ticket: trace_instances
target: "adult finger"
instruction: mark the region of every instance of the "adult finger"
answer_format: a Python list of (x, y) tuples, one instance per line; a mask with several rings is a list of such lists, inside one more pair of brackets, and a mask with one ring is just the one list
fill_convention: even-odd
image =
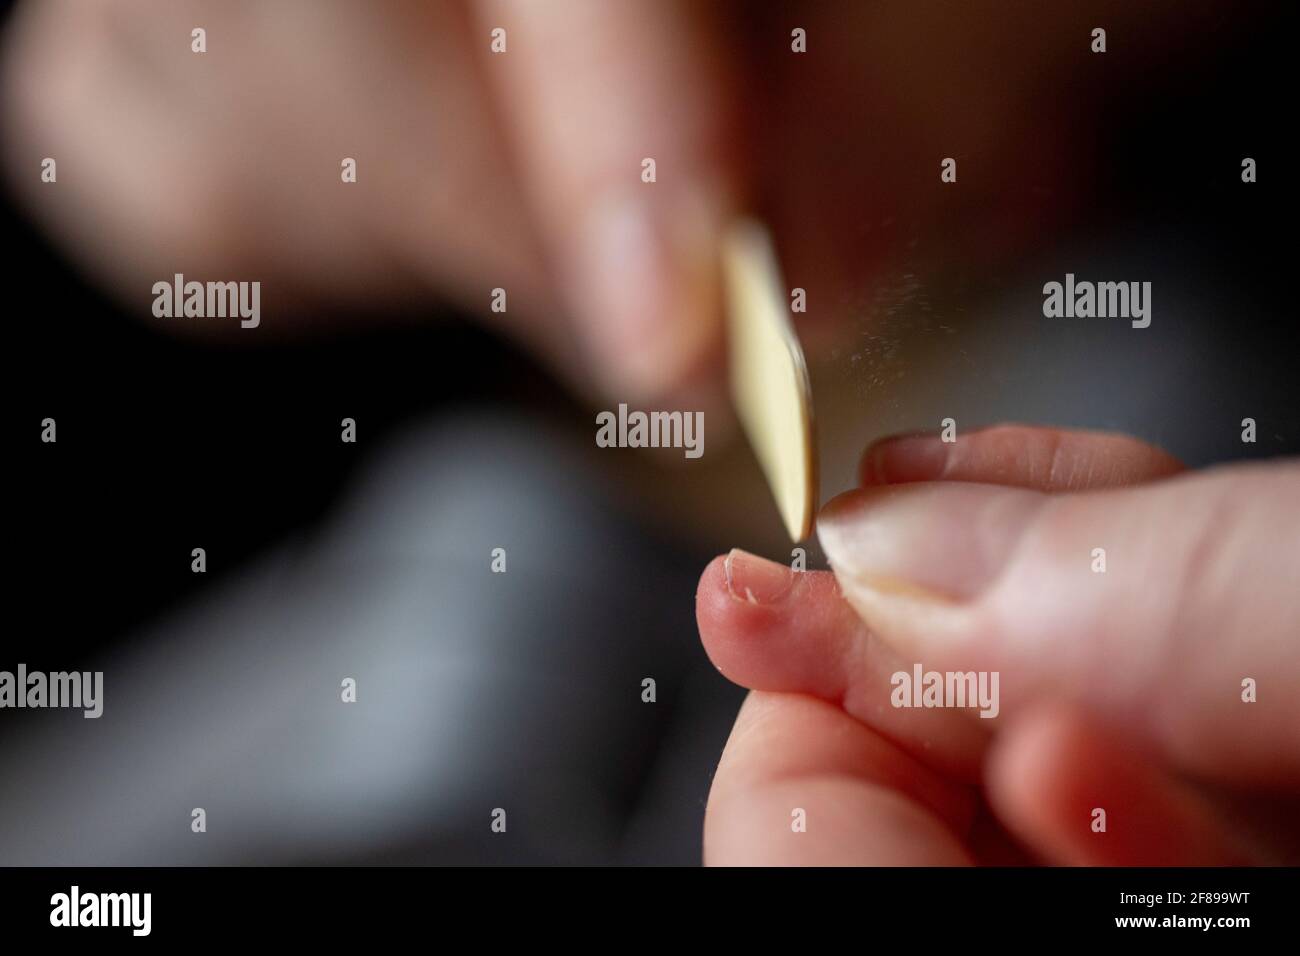
[(923, 483), (856, 490), (834, 500), (819, 517), (820, 539), (846, 596), (874, 632), (908, 658), (945, 672), (998, 671), (1002, 710), (1009, 713), (1035, 699), (1057, 695), (1079, 703), (1144, 740), (1184, 770), (1255, 784), (1294, 785), (1300, 778), (1300, 593), (1294, 571), (1300, 564), (1300, 467), (1291, 462), (1221, 468), (1127, 489), (1060, 495), (966, 483)]
[(1184, 469), (1179, 461), (1159, 448), (1126, 435), (1092, 431), (1016, 425), (1002, 425), (959, 434), (950, 443), (937, 434), (918, 434), (887, 437), (870, 445), (860, 463), (860, 481), (865, 486), (942, 480), (982, 482), (1051, 492), (1074, 491), (1123, 486), (1170, 476)]
[(727, 211), (729, 188), (727, 149), (730, 139), (723, 51), (705, 38), (707, 12), (698, 5), (658, 0), (557, 0), (541, 4), (526, 0), (487, 0), (474, 4), (485, 52), (495, 38), (497, 53), (486, 53), (486, 69), (498, 92), (526, 188), (555, 261), (560, 287), (567, 293), (579, 336), (605, 385), (617, 395), (633, 399), (661, 396), (692, 381), (703, 381), (720, 340), (715, 244)]
[(1049, 703), (1019, 717), (995, 738), (990, 751), (986, 785), (990, 799), (1001, 820), (1029, 845), (1051, 862), (1069, 865), (1121, 865), (1202, 866), (1259, 863), (1237, 839), (1209, 801), (1142, 753), (1142, 748), (1098, 726), (1096, 720)]

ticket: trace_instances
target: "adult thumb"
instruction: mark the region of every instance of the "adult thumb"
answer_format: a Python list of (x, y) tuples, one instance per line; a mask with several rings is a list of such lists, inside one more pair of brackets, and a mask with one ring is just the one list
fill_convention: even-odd
[(846, 597), (879, 637), (925, 668), (944, 672), (997, 671), (1003, 713), (1049, 697), (1081, 704), (1093, 718), (1163, 755), (1172, 765), (1193, 774), (1269, 787), (1294, 786), (1300, 777), (1300, 466), (1284, 462), (1219, 468), (1137, 487), (1069, 495), (959, 482), (932, 482), (856, 490), (836, 498), (819, 516), (819, 537)]
[(497, 38), (496, 55), (487, 56), (486, 70), (498, 93), (525, 187), (572, 314), (579, 343), (608, 392), (634, 401), (696, 390), (715, 379), (721, 341), (716, 248), (732, 202), (729, 155), (734, 147), (724, 58), (709, 39), (707, 10), (673, 0), (567, 0), (539, 3), (524, 0), (487, 0), (475, 7), (485, 46), (490, 29)]

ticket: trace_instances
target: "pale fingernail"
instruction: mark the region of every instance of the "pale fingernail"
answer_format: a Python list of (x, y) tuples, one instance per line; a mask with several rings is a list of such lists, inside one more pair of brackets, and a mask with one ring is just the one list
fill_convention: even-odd
[(794, 572), (787, 566), (762, 558), (740, 549), (732, 549), (723, 565), (728, 589), (733, 598), (754, 605), (767, 605), (777, 603), (791, 590)]
[(861, 489), (836, 497), (819, 515), (817, 525), (822, 547), (843, 588), (867, 589), (875, 594), (939, 602), (957, 602), (975, 598), (999, 576), (1016, 545), (1047, 498), (1037, 492), (955, 483), (939, 485), (923, 484)]
[(598, 202), (582, 225), (571, 265), (576, 320), (604, 386), (613, 394), (633, 400), (656, 398), (676, 388), (720, 341), (720, 311), (717, 299), (716, 265), (718, 222), (710, 204), (693, 197), (661, 198), (658, 184), (644, 184)]

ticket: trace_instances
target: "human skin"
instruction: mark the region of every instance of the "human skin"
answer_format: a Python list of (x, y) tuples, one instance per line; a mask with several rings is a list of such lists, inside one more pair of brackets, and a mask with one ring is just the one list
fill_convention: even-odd
[[(696, 610), (705, 650), (725, 675), (751, 690), (718, 766), (705, 821), (705, 859), (712, 864), (961, 864), (1034, 860), (1061, 864), (1176, 865), (1296, 862), (1300, 854), (1300, 603), (1300, 467), (1289, 460), (1185, 472), (1169, 455), (1129, 438), (1097, 433), (1004, 426), (969, 434), (945, 448), (937, 436), (911, 436), (879, 442), (863, 456), (863, 486), (832, 501), (819, 517), (819, 534), (834, 572), (799, 572), (736, 552), (712, 561), (701, 578)], [(991, 721), (964, 710), (891, 708), (889, 674), (918, 662), (938, 671), (997, 670), (1001, 677), (1001, 713)], [(1092, 548), (1106, 547), (1107, 573), (1092, 571)], [(807, 832), (791, 830), (792, 808), (805, 809)], [(1257, 701), (1242, 701), (1245, 677), (1257, 682)], [(1091, 827), (1097, 807), (1108, 815), (1104, 834)]]
[[(1089, 4), (1085, 15), (1038, 19), (1031, 4), (812, 4), (701, 20), (706, 5), (643, 0), (533, 3), (392, 0), (364, 4), (322, 0), (209, 4), (194, 0), (36, 0), (20, 5), (3, 40), (3, 143), (6, 171), (31, 213), (86, 267), (146, 316), (153, 281), (178, 271), (205, 278), (253, 278), (267, 282), (268, 335), (318, 325), (321, 307), (423, 308), (440, 296), (516, 337), (572, 382), (629, 400), (681, 401), (695, 387), (720, 382), (715, 284), (693, 255), (737, 204), (758, 205), (775, 227), (789, 279), (810, 289), (813, 321), (842, 318), (823, 304), (869, 299), (853, 282), (888, 274), (899, 248), (976, 268), (1003, 262), (1027, 244), (1049, 242), (1088, 193), (1085, 157), (1096, 142), (1097, 105), (1131, 92), (1123, 58), (1113, 57), (1083, 85), (1074, 80), (1094, 18), (1133, 48), (1158, 52), (1167, 71), (1224, 28), (1223, 16), (1188, 17), (1171, 45), (1158, 44), (1161, 24), (1180, 17), (1180, 4)], [(969, 783), (985, 765), (976, 730), (954, 726), (916, 742), (944, 772)], [(824, 595), (808, 606), (850, 646), (861, 646), (842, 606)], [(938, 158), (954, 153), (961, 163), (959, 202), (938, 180)], [(489, 28), (508, 26), (511, 52), (495, 59), (487, 52)], [(43, 156), (60, 159), (59, 188), (49, 190), (35, 175)], [(644, 155), (656, 157), (661, 179), (643, 196), (638, 179)], [(810, 53), (796, 57), (787, 44), (793, 19), (808, 30)], [(1017, 184), (1027, 169), (1049, 184), (1050, 203)], [(211, 49), (200, 60), (188, 49), (191, 28), (207, 28)], [(358, 158), (356, 188), (339, 184), (338, 160)], [(996, 457), (980, 475), (1005, 482), (1017, 467)], [(881, 615), (908, 641), (907, 619), (872, 604), (867, 617)], [(485, 305), (498, 285), (510, 292), (510, 311), (494, 314)], [(805, 586), (830, 592), (829, 578), (809, 573)]]
[[(701, 408), (723, 382), (715, 255), (718, 234), (739, 207), (756, 208), (775, 230), (788, 281), (809, 291), (803, 334), (812, 347), (846, 318), (836, 303), (867, 302), (902, 271), (934, 274), (953, 261), (978, 272), (1062, 235), (1092, 191), (1096, 130), (1146, 73), (1131, 55), (1099, 60), (1087, 50), (1094, 19), (1131, 49), (1157, 50), (1166, 69), (1222, 35), (1228, 15), (1187, 17), (1181, 4), (1094, 3), (1078, 11), (996, 0), (947, 5), (842, 2), (766, 5), (649, 0), (372, 0), (231, 0), (216, 5), (198, 0), (32, 0), (17, 5), (6, 28), (0, 80), (0, 140), (6, 175), (31, 215), (141, 320), (150, 321), (151, 284), (179, 272), (196, 278), (261, 280), (265, 320), (256, 337), (232, 333), (240, 344), (329, 327), (333, 313), (420, 314), (441, 300), (518, 340), (583, 393)], [(958, 187), (939, 181), (940, 160), (951, 155), (961, 163)], [(221, 335), (211, 324), (166, 322), (166, 329)], [(39, 181), (44, 157), (58, 160), (58, 185)], [(340, 182), (342, 158), (357, 160), (357, 183)], [(191, 29), (207, 30), (207, 53), (191, 52)], [(507, 29), (506, 53), (490, 52), (491, 30)], [(791, 51), (791, 28), (806, 30), (808, 52)], [(489, 308), (495, 287), (509, 293), (505, 313)], [(647, 156), (658, 164), (654, 184), (640, 179)], [(1180, 23), (1175, 44), (1161, 30), (1171, 19)]]

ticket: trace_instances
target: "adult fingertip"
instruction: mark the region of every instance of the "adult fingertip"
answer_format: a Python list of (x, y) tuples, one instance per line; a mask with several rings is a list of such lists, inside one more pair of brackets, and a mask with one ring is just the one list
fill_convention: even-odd
[(594, 201), (568, 243), (566, 270), (577, 330), (604, 389), (610, 394), (636, 402), (661, 399), (699, 378), (700, 369), (717, 365), (722, 345), (717, 254), (722, 219), (716, 203), (695, 188), (681, 189), (650, 183), (616, 189), (612, 194)]
[(924, 483), (903, 486), (860, 489), (840, 495), (823, 509), (818, 519), (818, 540), (847, 595), (864, 593), (944, 604), (967, 601), (977, 597), (998, 575), (1045, 499), (1036, 493), (983, 485)]

